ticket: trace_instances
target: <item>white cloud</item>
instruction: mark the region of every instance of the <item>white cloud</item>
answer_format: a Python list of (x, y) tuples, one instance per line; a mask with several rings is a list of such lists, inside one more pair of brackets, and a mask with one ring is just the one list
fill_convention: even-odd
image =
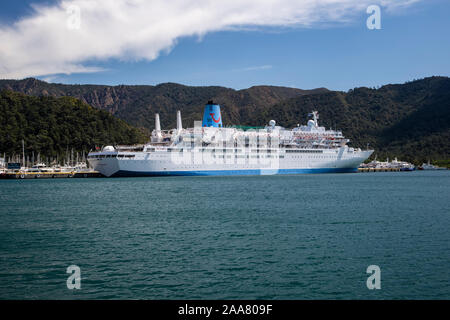
[[(231, 0), (77, 0), (65, 0), (49, 6), (36, 5), (34, 14), (19, 20), (10, 26), (0, 26), (0, 78), (21, 78), (29, 76), (40, 76), (63, 73), (68, 74), (78, 72), (99, 72), (101, 68), (87, 66), (86, 61), (94, 62), (112, 58), (127, 60), (155, 60), (161, 52), (168, 52), (173, 48), (180, 37), (193, 36), (201, 37), (207, 33), (223, 30), (234, 30), (242, 28), (290, 26), (295, 27), (312, 26), (324, 23), (347, 21), (356, 15), (364, 12), (368, 5), (377, 3), (391, 10), (420, 0)], [(73, 23), (73, 11), (69, 14), (67, 10), (73, 6), (80, 7), (80, 29), (69, 28)]]
[(272, 68), (272, 65), (262, 65), (258, 66), (253, 66), (240, 69), (233, 70), (236, 71), (254, 71), (263, 70), (267, 70)]

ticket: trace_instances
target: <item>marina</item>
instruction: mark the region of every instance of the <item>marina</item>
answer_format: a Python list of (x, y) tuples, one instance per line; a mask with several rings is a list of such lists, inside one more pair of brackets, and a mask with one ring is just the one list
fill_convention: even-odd
[(392, 161), (378, 161), (376, 155), (374, 160), (365, 163), (375, 150), (364, 150), (348, 146), (349, 140), (338, 130), (327, 129), (318, 124), (319, 115), (317, 111), (309, 112), (307, 124), (289, 129), (277, 125), (276, 120), (270, 120), (266, 127), (223, 126), (220, 106), (209, 100), (205, 107), (202, 122), (194, 121), (194, 128), (183, 128), (180, 110), (177, 114), (176, 129), (162, 131), (159, 114), (155, 114), (155, 126), (148, 143), (137, 145), (108, 145), (90, 152), (81, 154), (67, 151), (63, 159), (48, 159), (44, 163), (38, 152), (36, 160), (33, 151), (31, 157), (25, 153), (25, 143), (22, 139), (22, 154), (20, 158), (16, 153), (7, 159), (5, 154), (0, 160), (0, 179), (43, 179), (153, 176), (212, 176), (335, 173), (400, 172), (420, 170), (446, 170), (429, 162), (417, 167), (413, 164), (396, 158)]
[(48, 166), (44, 163), (40, 162), (35, 164), (30, 167), (22, 166), (22, 163), (18, 162), (5, 162), (4, 158), (0, 158), (0, 179), (44, 179), (67, 178), (89, 178), (102, 177), (103, 175), (89, 167), (85, 162), (78, 162), (74, 165), (66, 165), (62, 166), (58, 165)]
[[(109, 162), (116, 160), (120, 163), (126, 160), (135, 160), (136, 154), (139, 158), (139, 153), (146, 149), (146, 153), (160, 151), (159, 159), (164, 151), (170, 155), (167, 161), (185, 159), (186, 152), (195, 152), (195, 149), (182, 150), (184, 148), (166, 147), (170, 144), (171, 136), (161, 130), (157, 115), (157, 128), (152, 135), (153, 148), (148, 145), (120, 146), (107, 146), (99, 153), (90, 153), (87, 159), (78, 162), (78, 153), (75, 161), (72, 155), (67, 158), (67, 163), (62, 166), (57, 164), (53, 160), (53, 165), (49, 166), (42, 162), (34, 163), (30, 161), (16, 162), (5, 161), (6, 157), (0, 158), (0, 179), (49, 179), (72, 178), (98, 178), (109, 176), (108, 172), (99, 172), (106, 169), (97, 163), (101, 158)], [(225, 159), (218, 164), (230, 164), (226, 160), (225, 155), (228, 159), (232, 156), (227, 154), (228, 152), (233, 153), (234, 157), (243, 159), (245, 165), (245, 158), (250, 159), (261, 159), (265, 157), (264, 153), (267, 153), (266, 157), (271, 157), (269, 164), (273, 171), (267, 170), (267, 174), (280, 173), (280, 160), (292, 153), (313, 153), (316, 158), (321, 158), (316, 153), (323, 153), (327, 149), (333, 149), (333, 145), (327, 145), (322, 137), (320, 145), (315, 141), (302, 141), (304, 148), (287, 148), (284, 153), (275, 149), (261, 150), (262, 145), (258, 145), (255, 150), (248, 150), (245, 155), (234, 154), (237, 149), (215, 148), (209, 150), (204, 146), (200, 149), (203, 162), (205, 153), (212, 158), (213, 163), (217, 163), (218, 158)], [(362, 163), (355, 169), (350, 168), (342, 170), (337, 169), (319, 170), (312, 169), (310, 164), (308, 169), (290, 170), (283, 173), (292, 174), (300, 173), (347, 172), (358, 172), (362, 173), (375, 172), (405, 172), (419, 170), (444, 170), (448, 169), (430, 164), (430, 161), (419, 166), (405, 161), (394, 160), (378, 161), (375, 155), (375, 159), (367, 163)], [(183, 172), (176, 174), (164, 172), (151, 175), (228, 175), (227, 171), (211, 172)], [(264, 168), (259, 170), (231, 171), (233, 175), (260, 175)], [(310, 128), (317, 126), (318, 115), (313, 113), (315, 119), (309, 122)], [(178, 135), (182, 132), (181, 116), (178, 111)], [(179, 141), (187, 141), (191, 144), (192, 137), (177, 137)], [(96, 170), (90, 167), (89, 160), (102, 169)], [(337, 136), (342, 137), (341, 145), (349, 140), (343, 138), (342, 133), (338, 132)], [(126, 174), (132, 176), (147, 175), (137, 173), (133, 174)], [(26, 165), (31, 163), (31, 167), (23, 166), (23, 162)], [(250, 151), (256, 152), (256, 156), (252, 155)], [(335, 138), (329, 138), (333, 144)], [(263, 163), (261, 160), (252, 163)], [(12, 160), (20, 161), (17, 157)], [(292, 158), (299, 158), (295, 154)], [(335, 143), (334, 148), (339, 148)], [(206, 128), (202, 128), (203, 134)], [(23, 153), (23, 159), (27, 159)], [(112, 176), (122, 176), (116, 174)], [(247, 160), (249, 164), (252, 162)]]

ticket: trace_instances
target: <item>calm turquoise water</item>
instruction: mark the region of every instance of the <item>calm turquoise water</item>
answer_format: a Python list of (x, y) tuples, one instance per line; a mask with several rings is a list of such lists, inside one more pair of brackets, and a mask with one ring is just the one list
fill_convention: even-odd
[[(0, 298), (5, 299), (120, 299), (389, 299), (393, 298), (432, 299), (450, 299), (450, 171), (440, 172), (420, 172), (234, 177), (189, 177), (0, 181)], [(366, 286), (366, 267), (373, 264), (381, 267), (381, 290), (368, 290)], [(68, 290), (66, 268), (73, 263), (81, 268), (81, 290)]]

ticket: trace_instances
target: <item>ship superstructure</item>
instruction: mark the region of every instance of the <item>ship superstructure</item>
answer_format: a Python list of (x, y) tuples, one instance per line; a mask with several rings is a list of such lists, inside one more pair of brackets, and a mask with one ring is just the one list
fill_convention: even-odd
[(162, 130), (158, 113), (155, 117), (155, 128), (152, 132), (150, 142), (144, 145), (124, 146), (106, 146), (101, 151), (89, 153), (88, 160), (92, 166), (106, 176), (148, 176), (171, 175), (244, 175), (355, 172), (360, 164), (372, 154), (373, 150), (364, 150), (352, 148), (347, 145), (349, 140), (344, 137), (341, 131), (325, 129), (318, 124), (319, 115), (317, 111), (310, 112), (307, 124), (290, 129), (279, 127), (273, 119), (265, 128), (245, 130), (233, 127), (223, 127), (220, 106), (210, 101), (206, 105), (202, 123), (196, 121), (193, 128), (183, 128), (180, 110), (177, 114), (177, 128), (170, 130)]

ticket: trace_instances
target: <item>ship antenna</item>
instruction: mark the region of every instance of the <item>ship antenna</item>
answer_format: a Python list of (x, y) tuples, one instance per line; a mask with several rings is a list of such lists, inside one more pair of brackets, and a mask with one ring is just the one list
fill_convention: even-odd
[(319, 118), (318, 111), (313, 111), (312, 113), (314, 122), (316, 127), (318, 127), (318, 120)]

